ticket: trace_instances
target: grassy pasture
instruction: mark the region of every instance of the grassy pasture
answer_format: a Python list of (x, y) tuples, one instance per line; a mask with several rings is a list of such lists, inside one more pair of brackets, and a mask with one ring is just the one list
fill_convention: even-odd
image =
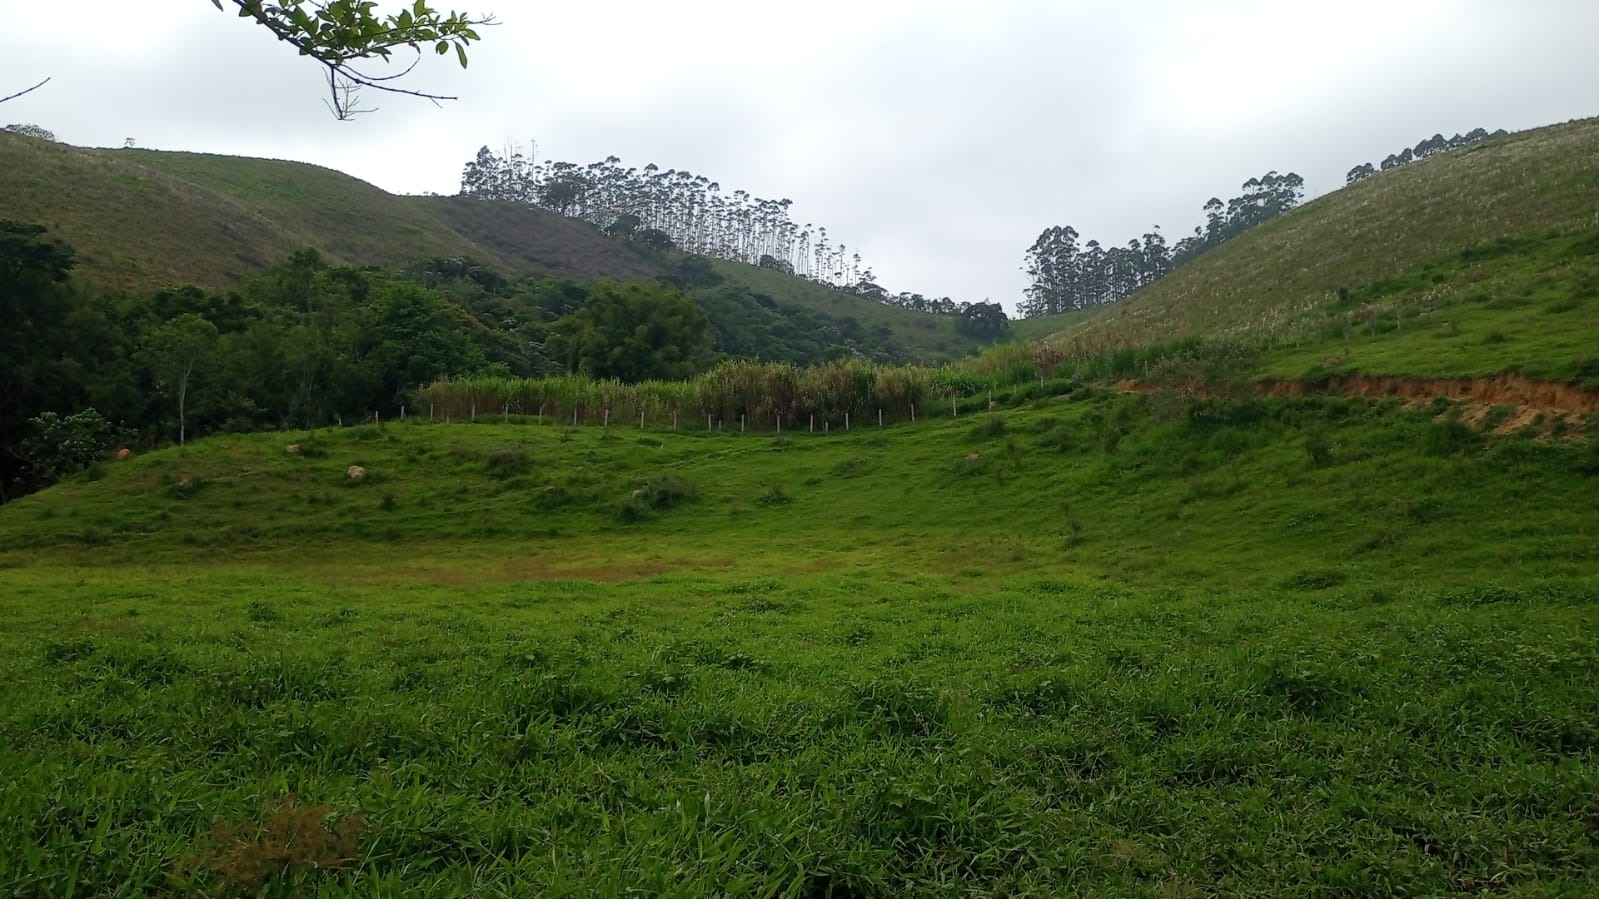
[(275, 435), (226, 436), (129, 460), (0, 508), (0, 779), (0, 889), (14, 895), (885, 895), (1308, 895), (1591, 894), (1599, 819), (1599, 644), (1595, 444), (1480, 433), (1438, 413), (1334, 398), (1198, 404), (1151, 419), (1144, 398), (1086, 391), (1005, 413), (816, 436), (423, 423)]
[[(1317, 382), (1331, 376), (1356, 374), (1424, 378), (1464, 378), (1516, 373), (1538, 381), (1599, 385), (1599, 232), (1590, 228), (1481, 242), (1438, 257), (1414, 261), (1392, 276), (1344, 285), (1305, 305), (1292, 327), (1278, 332), (1249, 328), (1234, 330), (1232, 339), (1260, 349), (1251, 377)], [(1030, 342), (1018, 341), (990, 348), (966, 366), (975, 372), (991, 375), (1022, 369), (1071, 373), (1080, 369), (1100, 378), (1105, 359), (1150, 357), (1148, 344), (1104, 342), (1089, 329), (1080, 333)], [(1114, 305), (1096, 313), (1073, 313), (1088, 323), (1118, 315)], [(1146, 371), (1124, 365), (1120, 377), (1142, 376)], [(1186, 278), (1181, 269), (1172, 279)]]
[(1539, 380), (1599, 384), (1599, 231), (1588, 230), (1571, 235), (1557, 233), (1482, 244), (1410, 268), (1397, 277), (1375, 281), (1345, 292), (1321, 309), (1321, 321), (1297, 339), (1279, 342), (1267, 355), (1266, 373), (1278, 377), (1316, 376), (1332, 357), (1338, 370), (1426, 377), (1466, 377), (1518, 372)]
[(1441, 259), (1479, 245), (1544, 237), (1593, 234), (1599, 186), (1593, 163), (1599, 143), (1599, 119), (1593, 118), (1521, 132), (1408, 165), (1324, 195), (1201, 256), (1142, 291), (1083, 320), (1069, 323), (1055, 339), (1100, 347), (1140, 345), (1198, 335), (1295, 335), (1318, 324), (1325, 306), (1336, 299), (1337, 291), (1402, 277), (1420, 261)]

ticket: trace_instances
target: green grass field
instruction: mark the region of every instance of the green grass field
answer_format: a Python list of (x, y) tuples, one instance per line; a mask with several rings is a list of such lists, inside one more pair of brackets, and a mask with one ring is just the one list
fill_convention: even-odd
[(225, 436), (113, 464), (0, 509), (0, 821), (0, 891), (10, 895), (1262, 895), (1588, 895), (1599, 889), (1598, 515), (1599, 442), (1482, 434), (1439, 413), (1341, 398), (1207, 403), (1151, 419), (1144, 398), (1083, 390), (1002, 413), (822, 436), (575, 429), (525, 422), (372, 426), (306, 434)]

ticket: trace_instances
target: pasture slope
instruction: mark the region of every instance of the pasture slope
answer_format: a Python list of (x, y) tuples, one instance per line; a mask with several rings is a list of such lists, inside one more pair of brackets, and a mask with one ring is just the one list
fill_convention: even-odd
[(0, 891), (13, 895), (1127, 895), (1584, 895), (1599, 891), (1599, 649), (1593, 622), (1599, 603), (1599, 439), (1532, 429), (1502, 434), (1393, 399), (1299, 397), (1154, 403), (1152, 397), (1081, 387), (983, 415), (813, 436), (559, 427), (516, 417), (474, 424), (412, 422), (294, 434), (222, 436), (104, 466), (0, 509), (0, 779)]
[[(1047, 368), (1120, 349), (1193, 338), (1241, 340), (1264, 347), (1255, 375), (1265, 378), (1311, 381), (1360, 375), (1426, 379), (1520, 375), (1534, 380), (1599, 385), (1599, 118), (1516, 133), (1399, 168), (1318, 198), (1201, 256), (1122, 302), (1061, 318), (1054, 334), (993, 353), (988, 363), (999, 367), (1030, 356)], [(1017, 329), (1029, 337), (1057, 323), (1048, 319)]]

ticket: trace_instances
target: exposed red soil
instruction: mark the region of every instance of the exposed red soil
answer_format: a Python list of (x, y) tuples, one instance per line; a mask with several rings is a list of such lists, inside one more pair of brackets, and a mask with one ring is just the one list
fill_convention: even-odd
[[(1582, 416), (1599, 414), (1599, 389), (1563, 382), (1537, 381), (1515, 372), (1488, 377), (1466, 378), (1418, 378), (1359, 374), (1332, 377), (1318, 382), (1267, 379), (1257, 382), (1256, 388), (1260, 395), (1276, 397), (1319, 395), (1346, 395), (1375, 399), (1400, 398), (1410, 407), (1422, 406), (1440, 397), (1465, 405), (1461, 417), (1470, 424), (1481, 424), (1495, 407), (1507, 407), (1512, 411), (1493, 428), (1497, 433), (1509, 433), (1529, 426), (1550, 425), (1559, 420), (1569, 425), (1580, 425)], [(1112, 384), (1116, 390), (1145, 393), (1155, 388), (1136, 379), (1125, 379)]]
[(1515, 372), (1489, 377), (1445, 379), (1426, 379), (1391, 376), (1355, 375), (1333, 377), (1322, 383), (1310, 384), (1300, 381), (1261, 381), (1259, 387), (1268, 396), (1295, 396), (1311, 394), (1336, 394), (1379, 398), (1396, 397), (1408, 400), (1431, 400), (1439, 397), (1488, 406), (1500, 405), (1546, 412), (1561, 412), (1581, 415), (1599, 413), (1599, 389), (1561, 382), (1535, 381)]

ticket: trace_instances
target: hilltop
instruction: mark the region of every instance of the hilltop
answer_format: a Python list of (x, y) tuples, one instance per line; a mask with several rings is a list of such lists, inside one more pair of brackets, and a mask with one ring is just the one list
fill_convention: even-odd
[(1542, 379), (1599, 382), (1599, 277), (1599, 177), (1599, 118), (1500, 137), (1388, 171), (1311, 201), (1209, 251), (1123, 301), (1095, 310), (1046, 338), (1048, 344), (1071, 355), (1199, 337), (1262, 340), (1271, 346), (1261, 372), (1278, 377), (1356, 373), (1443, 377), (1520, 372)]
[[(209, 290), (225, 290), (304, 247), (313, 247), (334, 264), (395, 268), (430, 257), (471, 257), (503, 274), (536, 273), (571, 278), (654, 279), (671, 273), (678, 254), (648, 253), (625, 241), (610, 239), (588, 224), (535, 208), (463, 197), (396, 196), (343, 173), (305, 163), (168, 151), (81, 148), (0, 132), (0, 218), (40, 223), (78, 251), (78, 278), (97, 289), (127, 291), (192, 284)], [(980, 342), (957, 332), (952, 318), (889, 307), (784, 274), (716, 260), (716, 270), (730, 283), (785, 305), (886, 329), (885, 337), (905, 358), (947, 362), (978, 349)]]

